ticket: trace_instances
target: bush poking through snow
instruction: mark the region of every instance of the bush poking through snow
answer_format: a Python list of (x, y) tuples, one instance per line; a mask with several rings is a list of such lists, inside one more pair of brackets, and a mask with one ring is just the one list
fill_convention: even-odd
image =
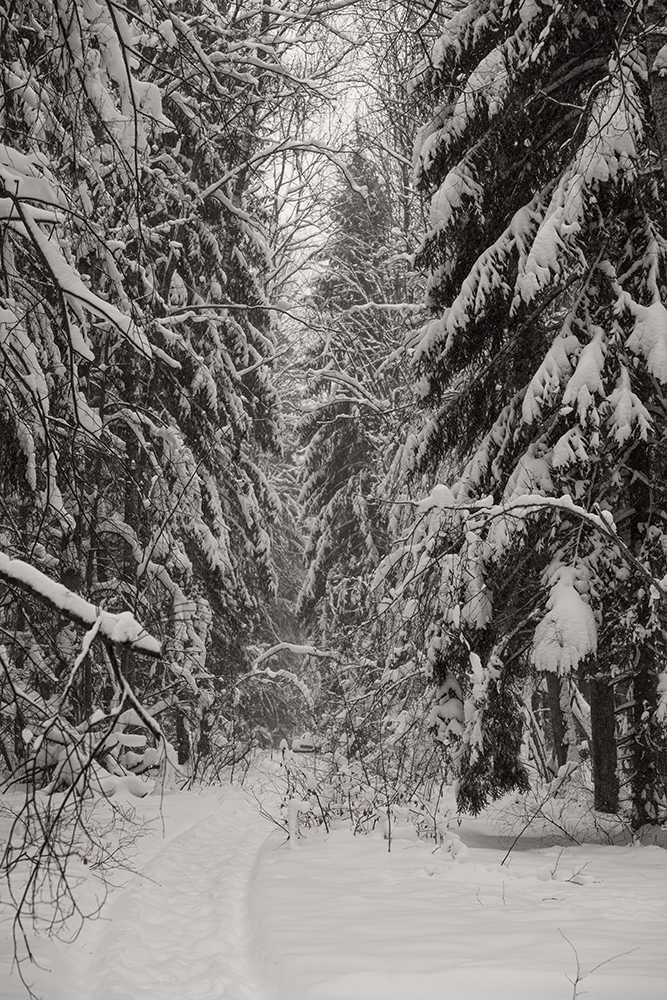
[(365, 761), (346, 756), (340, 748), (330, 752), (311, 754), (305, 760), (288, 749), (285, 740), (278, 760), (274, 762), (273, 789), (253, 789), (263, 810), (294, 840), (317, 828), (328, 831), (345, 828), (356, 834), (366, 834), (376, 831), (382, 834), (390, 849), (393, 841), (427, 839), (449, 846), (453, 839), (448, 833), (449, 813), (442, 801), (443, 783), (436, 785), (427, 782), (411, 790), (402, 782), (392, 783), (389, 773), (371, 769)]
[(0, 902), (13, 916), (14, 951), (19, 975), (29, 990), (22, 968), (22, 961), (31, 959), (30, 932), (72, 940), (78, 935), (84, 921), (98, 915), (106, 897), (108, 876), (112, 871), (127, 866), (133, 844), (145, 831), (131, 804), (131, 776), (125, 785), (117, 784), (113, 801), (103, 795), (88, 798), (80, 795), (73, 785), (61, 792), (47, 794), (16, 786), (0, 799), (0, 841), (4, 846), (1, 858)]
[(527, 793), (507, 795), (490, 811), (499, 830), (513, 839), (504, 859), (505, 863), (522, 836), (537, 837), (546, 843), (577, 845), (585, 842), (607, 844), (631, 842), (632, 836), (627, 819), (617, 815), (596, 812), (593, 806), (593, 791), (589, 773), (584, 765), (574, 766), (570, 764), (561, 767), (552, 781), (535, 783)]

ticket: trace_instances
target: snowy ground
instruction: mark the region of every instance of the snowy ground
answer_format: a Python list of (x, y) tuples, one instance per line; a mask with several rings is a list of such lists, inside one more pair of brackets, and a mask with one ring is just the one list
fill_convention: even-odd
[[(468, 820), (454, 829), (468, 848), (457, 854), (428, 842), (395, 839), (390, 854), (381, 834), (358, 838), (343, 830), (313, 835), (291, 846), (243, 790), (229, 787), (197, 793), (169, 792), (163, 800), (163, 822), (158, 819), (159, 797), (135, 800), (138, 811), (151, 823), (151, 833), (139, 840), (132, 871), (119, 872), (101, 919), (87, 923), (75, 943), (41, 942), (35, 952), (44, 969), (29, 973), (42, 1000), (331, 1000), (419, 1000), (429, 997), (457, 1000), (569, 1000), (575, 995), (572, 983), (580, 969), (576, 995), (591, 1000), (663, 1000), (667, 993), (667, 851), (657, 846), (546, 846), (523, 840), (501, 867), (509, 841), (498, 837), (487, 820)], [(18, 1000), (26, 995), (11, 966), (10, 929), (7, 919), (0, 923), (0, 998)], [(92, 893), (93, 876), (81, 891)]]

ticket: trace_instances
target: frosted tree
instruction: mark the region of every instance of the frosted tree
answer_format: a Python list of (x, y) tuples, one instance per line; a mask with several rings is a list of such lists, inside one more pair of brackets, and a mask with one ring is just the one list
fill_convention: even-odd
[[(162, 659), (147, 669), (123, 653), (123, 671), (187, 756), (194, 741), (205, 747), (215, 698), (230, 692), (234, 674), (246, 666), (246, 648), (256, 637), (275, 586), (269, 530), (280, 503), (259, 454), (278, 448), (278, 399), (270, 377), (277, 335), (268, 294), (276, 263), (270, 235), (265, 167), (281, 148), (278, 110), (318, 89), (317, 79), (301, 76), (290, 53), (304, 48), (291, 29), (318, 21), (317, 4), (293, 10), (221, 8), (194, 1), (175, 10), (159, 3), (124, 6), (73, 3), (23, 3), (19, 19), (2, 19), (1, 267), (2, 447), (10, 474), (2, 480), (3, 546), (11, 556), (23, 557), (109, 611), (132, 610), (162, 642)], [(29, 710), (46, 715), (76, 654), (77, 638), (10, 585), (3, 605), (8, 683), (19, 669), (42, 700)], [(68, 710), (78, 723), (121, 698), (101, 658), (85, 657), (68, 692)], [(23, 711), (6, 711), (7, 764), (22, 747)]]
[(306, 446), (302, 495), (305, 513), (312, 518), (308, 551), (309, 573), (299, 603), (305, 615), (323, 616), (320, 626), (326, 632), (325, 620), (339, 613), (341, 626), (347, 613), (354, 617), (364, 602), (361, 598), (362, 581), (386, 550), (386, 528), (381, 510), (372, 494), (387, 466), (393, 412), (399, 388), (395, 372), (377, 370), (391, 345), (394, 318), (386, 306), (386, 287), (382, 270), (371, 259), (392, 226), (386, 210), (386, 195), (371, 166), (358, 155), (350, 160), (349, 169), (356, 179), (357, 190), (340, 185), (332, 205), (334, 237), (324, 273), (313, 284), (313, 304), (318, 310), (319, 325), (324, 328), (309, 364), (310, 385), (319, 391), (304, 403), (307, 411), (301, 426), (301, 436)]
[[(616, 809), (618, 775), (636, 827), (662, 816), (665, 804), (664, 600), (646, 581), (665, 576), (663, 460), (659, 443), (664, 433), (667, 329), (665, 251), (664, 10), (663, 4), (552, 3), (548, 0), (478, 0), (460, 5), (414, 78), (415, 95), (429, 111), (415, 150), (417, 182), (430, 199), (430, 227), (417, 258), (429, 274), (427, 298), (434, 318), (409, 341), (425, 414), (422, 428), (407, 441), (403, 460), (414, 485), (427, 492), (384, 579), (394, 584), (388, 600), (410, 601), (403, 614), (426, 647), (438, 688), (433, 720), (441, 738), (461, 741), (461, 802), (475, 810), (491, 795), (526, 783), (520, 752), (531, 705), (526, 686), (535, 672), (549, 678), (552, 712), (571, 757), (582, 738), (590, 738), (598, 808)], [(603, 518), (596, 525), (567, 511), (569, 503)], [(616, 768), (616, 739), (624, 760)]]
[(395, 636), (393, 626), (376, 619), (372, 586), (375, 570), (391, 546), (391, 499), (400, 473), (397, 448), (414, 414), (413, 386), (402, 348), (403, 333), (424, 321), (423, 284), (409, 252), (422, 228), (421, 203), (412, 185), (411, 164), (413, 118), (404, 69), (422, 52), (419, 31), (431, 8), (364, 2), (355, 8), (354, 31), (361, 42), (346, 68), (355, 98), (353, 121), (340, 120), (342, 139), (349, 148), (342, 177), (324, 201), (329, 214), (325, 241), (307, 288), (312, 333), (305, 371), (308, 380), (300, 429), (303, 451), (301, 499), (306, 520), (306, 579), (298, 603), (305, 629), (316, 646), (335, 655), (311, 660), (308, 667), (319, 725), (344, 756), (353, 757), (369, 783), (383, 788), (387, 810), (408, 784), (415, 793), (431, 781), (443, 754), (423, 726), (424, 683), (413, 645)]

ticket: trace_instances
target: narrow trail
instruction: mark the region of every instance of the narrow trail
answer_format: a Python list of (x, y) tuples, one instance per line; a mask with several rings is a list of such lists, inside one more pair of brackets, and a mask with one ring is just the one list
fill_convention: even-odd
[(271, 828), (239, 793), (225, 796), (216, 812), (198, 820), (159, 850), (146, 867), (123, 887), (115, 890), (94, 932), (76, 955), (69, 954), (69, 970), (59, 969), (59, 991), (63, 998), (82, 1000), (222, 1000), (266, 1000), (257, 979), (248, 909), (248, 889), (253, 863)]

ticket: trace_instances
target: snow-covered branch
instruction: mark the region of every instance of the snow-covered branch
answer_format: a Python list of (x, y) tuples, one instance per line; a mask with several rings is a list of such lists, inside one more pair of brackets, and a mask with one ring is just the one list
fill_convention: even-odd
[(306, 644), (297, 644), (284, 641), (274, 645), (261, 653), (252, 663), (252, 671), (256, 673), (259, 664), (270, 658), (280, 652), (284, 651), (288, 651), (298, 655), (310, 656), (334, 659), (338, 659), (338, 655), (335, 651), (321, 650), (314, 646)]
[(143, 628), (130, 611), (114, 614), (100, 609), (63, 585), (58, 583), (31, 565), (18, 559), (12, 559), (4, 553), (0, 553), (0, 578), (9, 585), (22, 590), (72, 621), (89, 629), (99, 622), (98, 629), (100, 635), (109, 642), (116, 645), (129, 646), (135, 652), (155, 658), (161, 657), (161, 644)]
[(490, 498), (469, 502), (455, 500), (448, 488), (439, 483), (428, 496), (420, 501), (412, 502), (418, 511), (423, 512), (433, 509), (457, 511), (481, 519), (483, 524), (488, 524), (493, 520), (505, 517), (522, 518), (531, 513), (540, 513), (549, 509), (569, 515), (589, 525), (619, 549), (623, 557), (644, 579), (662, 600), (667, 600), (667, 578), (657, 579), (635, 555), (630, 548), (618, 535), (612, 513), (608, 510), (590, 511), (575, 502), (568, 493), (559, 497), (534, 494), (525, 494), (495, 505)]

